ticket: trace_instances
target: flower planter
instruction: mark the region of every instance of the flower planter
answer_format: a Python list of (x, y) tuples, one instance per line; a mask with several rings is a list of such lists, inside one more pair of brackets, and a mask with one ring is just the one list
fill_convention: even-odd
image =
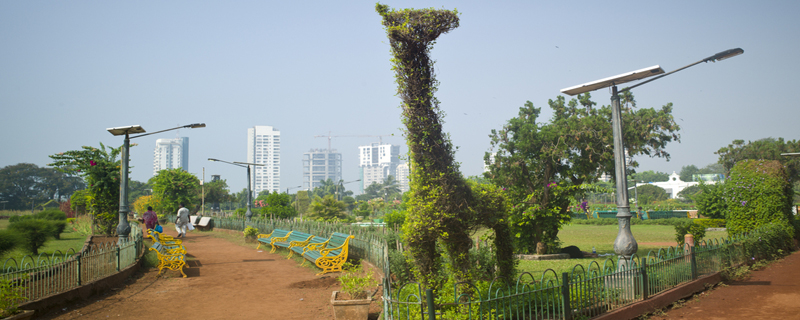
[(334, 291), (331, 300), (331, 305), (333, 306), (335, 319), (340, 320), (360, 320), (367, 319), (368, 317), (371, 298), (359, 300), (337, 300), (338, 291)]
[(35, 312), (35, 310), (20, 310), (21, 312), (11, 316), (4, 318), (1, 319), (3, 320), (24, 320), (32, 318)]

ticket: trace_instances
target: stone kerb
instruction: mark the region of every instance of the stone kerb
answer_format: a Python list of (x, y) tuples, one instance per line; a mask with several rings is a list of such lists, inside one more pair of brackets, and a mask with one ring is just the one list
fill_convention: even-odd
[(540, 255), (536, 254), (519, 254), (515, 256), (521, 260), (551, 260), (570, 259), (570, 255), (567, 253), (561, 253), (557, 254), (544, 254)]

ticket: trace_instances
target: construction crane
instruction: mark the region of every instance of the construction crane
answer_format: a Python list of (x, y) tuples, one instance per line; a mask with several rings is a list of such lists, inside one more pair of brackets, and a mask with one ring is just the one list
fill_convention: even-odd
[(338, 137), (336, 138), (343, 137), (379, 137), (379, 143), (382, 144), (382, 137), (385, 136), (394, 136), (392, 135), (337, 135), (333, 135), (332, 136), (330, 131), (328, 135), (315, 135), (314, 138), (327, 137), (328, 139), (328, 150), (332, 152), (331, 145), (331, 141), (333, 137)]

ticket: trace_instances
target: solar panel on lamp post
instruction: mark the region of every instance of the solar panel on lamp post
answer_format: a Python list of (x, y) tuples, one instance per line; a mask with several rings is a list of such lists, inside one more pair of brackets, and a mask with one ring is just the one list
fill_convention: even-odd
[(217, 162), (221, 162), (241, 167), (247, 168), (247, 207), (245, 215), (247, 223), (250, 222), (253, 214), (251, 209), (252, 205), (251, 176), (250, 166), (265, 166), (262, 164), (249, 163), (241, 162), (230, 162), (213, 158), (208, 158), (208, 161)]
[[(624, 261), (629, 261), (631, 257), (638, 249), (638, 245), (630, 230), (630, 222), (631, 216), (627, 192), (626, 165), (624, 159), (624, 144), (622, 134), (621, 112), (620, 108), (619, 93), (624, 92), (703, 62), (714, 62), (724, 60), (743, 53), (741, 47), (724, 51), (699, 61), (667, 73), (658, 65), (595, 81), (563, 89), (560, 92), (572, 95), (576, 95), (608, 87), (612, 88), (611, 104), (612, 108), (612, 128), (614, 147), (614, 156), (615, 170), (617, 215), (619, 228), (617, 237), (614, 243), (614, 249), (617, 255), (624, 257)], [(659, 75), (656, 77), (618, 91), (617, 85)]]
[[(106, 130), (115, 136), (125, 135), (122, 152), (121, 167), (120, 196), (119, 215), (119, 222), (117, 228), (117, 232), (120, 242), (124, 238), (128, 237), (130, 233), (130, 226), (127, 221), (127, 216), (130, 211), (128, 203), (129, 159), (130, 143), (130, 139), (146, 136), (168, 131), (185, 128), (201, 128), (207, 126), (203, 123), (192, 124), (148, 133), (141, 126), (137, 125), (122, 127), (109, 128)], [(130, 134), (140, 134), (131, 137)]]

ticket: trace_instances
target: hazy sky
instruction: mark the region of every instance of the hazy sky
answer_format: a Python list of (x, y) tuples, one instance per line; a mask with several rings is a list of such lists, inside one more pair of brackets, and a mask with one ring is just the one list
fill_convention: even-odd
[[(87, 146), (122, 145), (122, 138), (112, 136), (105, 128), (140, 124), (150, 132), (203, 121), (208, 127), (178, 132), (190, 138), (189, 172), (199, 175), (221, 174), (234, 192), (246, 187), (246, 169), (205, 160), (246, 161), (246, 129), (256, 125), (272, 125), (281, 131), (281, 189), (302, 185), (301, 156), (312, 148), (327, 148), (327, 140), (314, 135), (391, 135), (382, 141), (405, 146), (387, 39), (373, 1), (0, 1), (0, 167), (26, 162), (44, 166), (50, 162), (48, 155)], [(446, 114), (444, 129), (458, 148), (456, 156), (465, 175), (480, 175), (483, 155), (489, 148), (489, 130), (501, 128), (528, 99), (543, 110), (543, 121), (552, 115), (546, 103), (559, 95), (561, 89), (657, 64), (670, 71), (728, 49), (741, 47), (746, 53), (722, 62), (701, 64), (635, 89), (638, 107), (655, 107), (674, 102), (674, 115), (681, 128), (681, 142), (668, 145), (671, 161), (639, 157), (640, 169), (671, 173), (692, 164), (702, 167), (716, 161), (715, 151), (736, 139), (753, 140), (768, 137), (798, 138), (799, 108), (791, 102), (800, 67), (796, 58), (800, 49), (800, 1), (395, 1), (386, 3), (394, 8), (458, 8), (462, 26), (440, 37), (432, 52), (440, 85), (437, 95)], [(132, 140), (132, 180), (146, 181), (152, 176), (155, 139), (176, 137), (176, 131)], [(344, 181), (358, 179), (357, 146), (377, 142), (377, 138), (333, 137), (332, 146), (343, 154)], [(592, 92), (593, 100), (609, 105), (609, 89)]]

